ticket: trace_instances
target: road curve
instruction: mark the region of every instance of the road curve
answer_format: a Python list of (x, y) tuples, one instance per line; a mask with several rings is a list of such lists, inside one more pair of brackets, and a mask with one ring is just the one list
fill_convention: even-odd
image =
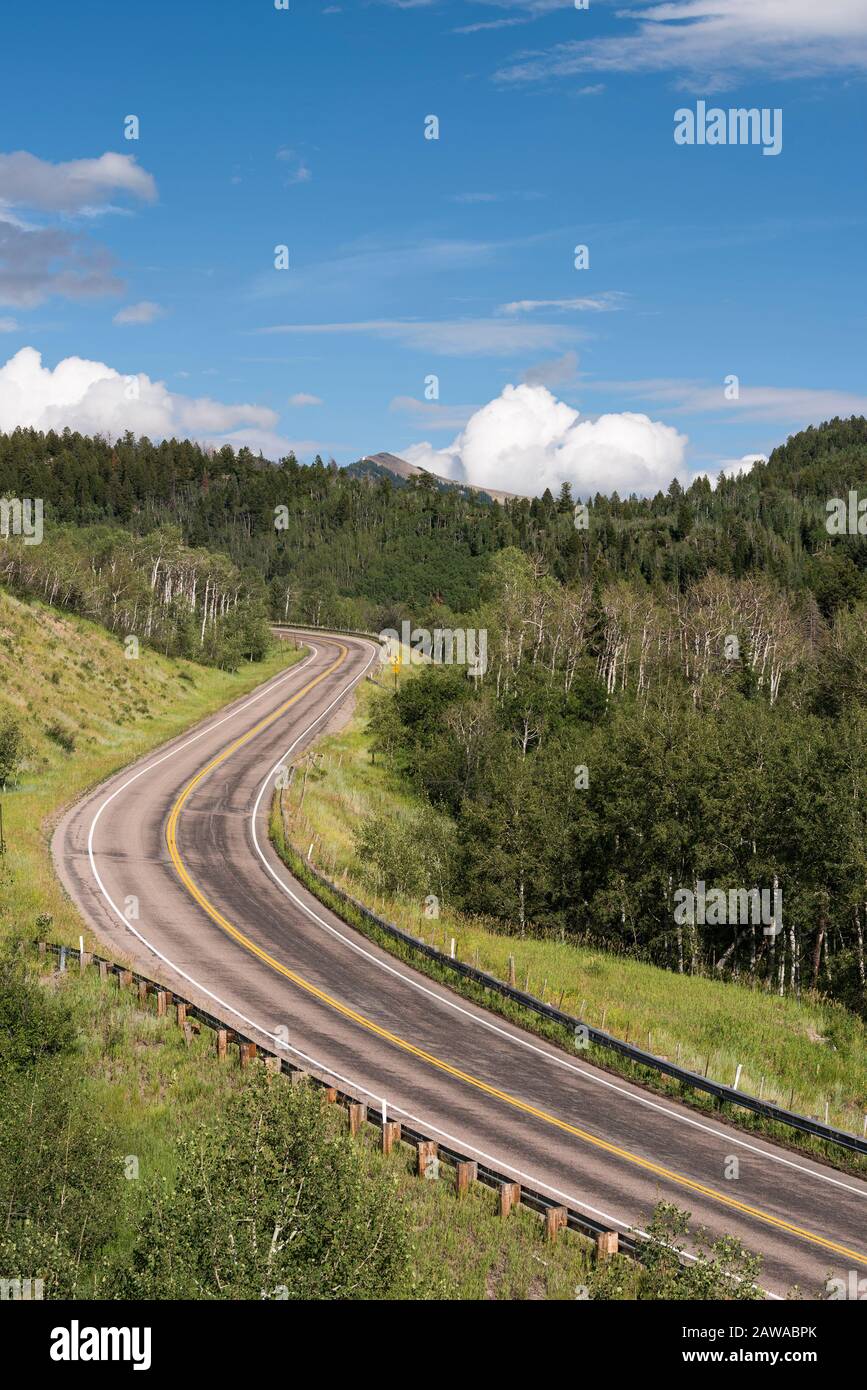
[[(387, 1102), (390, 1114), (618, 1228), (640, 1227), (660, 1198), (685, 1208), (714, 1236), (727, 1232), (764, 1256), (764, 1287), (782, 1295), (794, 1285), (813, 1296), (830, 1276), (867, 1273), (867, 1183), (752, 1137), (614, 1077), (475, 1006), (399, 962), (340, 921), (289, 874), (267, 840), (268, 815), (275, 770), (323, 731), (379, 655), (373, 641), (318, 633), (305, 637), (310, 652), (303, 661), (88, 794), (64, 815), (53, 838), (54, 863), (66, 888), (99, 938), (156, 977), (270, 1048), (288, 1036), (290, 1060), (303, 1060), (360, 1095)], [(728, 1178), (735, 1157), (740, 1175)]]

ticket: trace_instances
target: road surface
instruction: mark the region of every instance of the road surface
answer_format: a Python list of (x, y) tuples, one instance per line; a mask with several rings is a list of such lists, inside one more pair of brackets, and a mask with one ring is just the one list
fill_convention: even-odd
[[(393, 958), (340, 921), (292, 878), (268, 842), (267, 823), (276, 770), (329, 726), (359, 680), (378, 665), (378, 647), (365, 639), (317, 634), (306, 637), (309, 653), (302, 662), (98, 788), (69, 810), (55, 831), (53, 850), (58, 873), (96, 935), (151, 977), (161, 980), (273, 1050), (288, 1039), (286, 1057), (336, 1079), (363, 1099), (387, 1102), (390, 1115), (618, 1229), (641, 1228), (660, 1198), (687, 1209), (714, 1236), (729, 1232), (764, 1257), (762, 1284), (779, 1295), (796, 1285), (813, 1296), (831, 1275), (867, 1277), (867, 1184), (639, 1089), (469, 1003)], [(726, 1177), (737, 1158), (738, 1178)]]

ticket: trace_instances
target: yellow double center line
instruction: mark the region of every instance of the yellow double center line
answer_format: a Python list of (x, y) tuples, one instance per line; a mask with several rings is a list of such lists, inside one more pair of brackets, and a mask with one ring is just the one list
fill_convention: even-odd
[(343, 664), (349, 649), (341, 645), (338, 659), (275, 710), (230, 744), (202, 768), (184, 788), (171, 810), (166, 831), (167, 844), (173, 866), (189, 893), (215, 923), (241, 946), (273, 970), (313, 997), (362, 1028), (455, 1079), (594, 1147), (679, 1186), (693, 1191), (766, 1224), (867, 1267), (867, 1257), (834, 1241), (811, 1232), (608, 1142), (479, 1079), (396, 1035), (317, 987), (275, 959), (235, 927), (209, 900), (191, 877), (177, 849), (177, 827), (180, 814), (189, 797), (208, 775), (269, 726)]

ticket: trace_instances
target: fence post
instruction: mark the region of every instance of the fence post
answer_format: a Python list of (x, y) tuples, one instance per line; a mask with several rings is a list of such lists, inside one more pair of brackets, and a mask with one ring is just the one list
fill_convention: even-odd
[(386, 1155), (390, 1154), (395, 1143), (399, 1142), (401, 1137), (401, 1123), (394, 1121), (385, 1121), (382, 1127), (382, 1153)]
[(332, 1104), (337, 1102), (337, 1088), (333, 1087), (326, 1087), (324, 1090), (324, 1098), (327, 1103)]
[(108, 975), (108, 963), (104, 960), (100, 960), (98, 964), (99, 976), (101, 982), (106, 982)]
[(158, 990), (156, 995), (157, 1001), (157, 1017), (165, 1017), (167, 1006), (167, 996), (166, 992), (162, 990)]
[(185, 1026), (187, 1019), (187, 1003), (178, 1000), (176, 1007), (176, 1020), (178, 1027), (182, 1028)]
[(252, 1042), (239, 1041), (239, 1063), (242, 1068), (248, 1065), (251, 1061), (255, 1060), (256, 1054), (256, 1044)]
[(455, 1168), (455, 1180), (456, 1196), (461, 1197), (467, 1195), (470, 1183), (477, 1180), (477, 1161), (458, 1161)]
[(362, 1125), (366, 1120), (367, 1116), (367, 1104), (353, 1102), (348, 1105), (349, 1119), (349, 1132), (351, 1136), (358, 1136)]
[(132, 971), (124, 969), (119, 971), (117, 977), (119, 988), (127, 987), (131, 987), (133, 983)]
[(216, 1036), (217, 1052), (217, 1056), (219, 1060), (224, 1060), (227, 1055), (227, 1029), (219, 1029)]
[(520, 1185), (510, 1181), (500, 1183), (499, 1190), (499, 1215), (504, 1218), (510, 1214), (512, 1207), (520, 1202)]
[(617, 1231), (604, 1231), (599, 1234), (597, 1238), (597, 1257), (598, 1261), (603, 1262), (609, 1258), (618, 1254), (619, 1248), (619, 1236)]
[(560, 1230), (566, 1228), (567, 1222), (567, 1209), (561, 1205), (547, 1208), (545, 1213), (546, 1235), (549, 1242), (555, 1242)]
[(428, 1171), (437, 1160), (437, 1144), (433, 1141), (419, 1140), (417, 1151), (417, 1175), (423, 1178), (427, 1177)]

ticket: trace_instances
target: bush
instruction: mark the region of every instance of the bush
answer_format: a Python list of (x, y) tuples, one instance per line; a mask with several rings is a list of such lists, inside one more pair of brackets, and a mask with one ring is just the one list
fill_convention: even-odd
[(179, 1139), (174, 1189), (162, 1180), (154, 1188), (129, 1264), (115, 1275), (115, 1297), (145, 1299), (359, 1299), (385, 1296), (406, 1267), (406, 1240), (396, 1190), (390, 1180), (366, 1175), (359, 1155), (314, 1087), (291, 1088), (278, 1077), (259, 1076), (246, 1082), (214, 1124), (203, 1125)]
[(9, 717), (0, 725), (0, 788), (5, 788), (9, 784), (14, 783), (25, 755), (25, 742), (17, 721)]

